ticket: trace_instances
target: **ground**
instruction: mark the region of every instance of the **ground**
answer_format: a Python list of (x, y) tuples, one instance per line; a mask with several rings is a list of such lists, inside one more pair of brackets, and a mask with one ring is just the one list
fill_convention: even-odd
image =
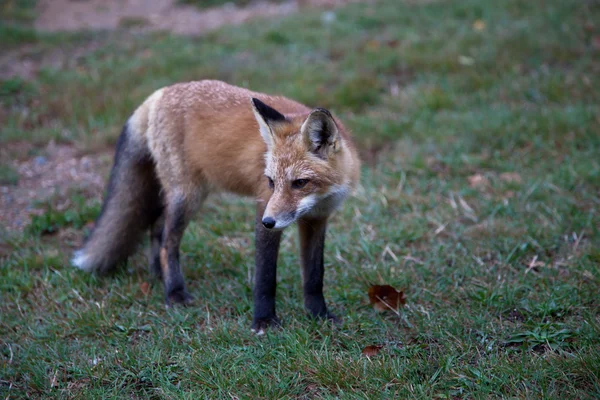
[[(343, 5), (335, 9), (301, 8), (290, 15), (251, 20), (197, 36), (173, 35), (132, 17), (116, 31), (45, 32), (35, 29), (37, 9), (33, 1), (4, 2), (0, 36), (0, 176), (3, 220), (18, 221), (20, 229), (4, 226), (0, 248), (0, 392), (1, 398), (80, 397), (193, 398), (592, 398), (600, 397), (600, 240), (598, 208), (600, 204), (600, 96), (600, 8), (595, 1), (462, 0), (412, 1), (381, 0)], [(260, 337), (250, 332), (253, 263), (252, 202), (236, 198), (212, 198), (187, 232), (182, 247), (182, 265), (195, 304), (186, 308), (164, 308), (161, 283), (151, 280), (143, 248), (112, 276), (98, 277), (72, 269), (68, 259), (90, 228), (100, 209), (99, 195), (111, 161), (111, 149), (126, 117), (152, 91), (169, 83), (200, 78), (220, 79), (261, 91), (283, 94), (311, 105), (327, 107), (350, 127), (365, 163), (360, 188), (331, 222), (326, 247), (325, 291), (331, 310), (344, 319), (339, 327), (306, 318), (302, 305), (296, 234), (291, 228), (284, 236), (278, 274), (278, 310), (283, 326)], [(373, 283), (403, 290), (406, 304), (398, 311), (377, 312), (369, 302), (368, 292)], [(37, 214), (29, 222), (12, 204)]]
[[(236, 7), (236, 3), (217, 0), (211, 3), (226, 3), (226, 5), (200, 9), (192, 5), (178, 4), (176, 0), (154, 0), (150, 1), (138, 0), (113, 1), (95, 0), (78, 1), (68, 0), (39, 0), (40, 15), (35, 22), (36, 29), (46, 31), (57, 31), (91, 29), (114, 29), (135, 27), (143, 31), (151, 30), (168, 31), (177, 34), (196, 35), (208, 32), (224, 25), (239, 24), (254, 18), (271, 18), (291, 14), (298, 11), (299, 7), (333, 7), (353, 2), (349, 0), (299, 0), (273, 2), (263, 1), (250, 1), (247, 5)], [(187, 2), (194, 4), (193, 0)]]

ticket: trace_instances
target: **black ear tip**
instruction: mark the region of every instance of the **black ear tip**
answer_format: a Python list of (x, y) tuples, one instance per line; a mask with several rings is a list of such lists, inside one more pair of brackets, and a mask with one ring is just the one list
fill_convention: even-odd
[(280, 113), (260, 100), (256, 98), (252, 98), (251, 100), (256, 111), (267, 121), (285, 121), (285, 116)]

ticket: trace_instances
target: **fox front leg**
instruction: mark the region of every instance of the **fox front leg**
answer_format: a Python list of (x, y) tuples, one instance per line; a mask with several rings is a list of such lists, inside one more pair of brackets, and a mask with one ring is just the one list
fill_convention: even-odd
[(255, 226), (255, 236), (256, 250), (255, 259), (256, 267), (253, 296), (254, 304), (254, 315), (252, 325), (252, 330), (259, 333), (270, 326), (279, 324), (275, 309), (276, 279), (277, 261), (281, 236), (281, 231), (275, 231), (265, 228), (262, 223), (262, 218), (264, 211), (264, 207), (258, 205)]
[(327, 218), (321, 218), (317, 219), (303, 219), (298, 221), (298, 226), (300, 241), (301, 264), (302, 266), (304, 301), (305, 307), (311, 316), (321, 318), (326, 318), (338, 323), (338, 318), (327, 310), (323, 294), (324, 260), (324, 248), (327, 224)]

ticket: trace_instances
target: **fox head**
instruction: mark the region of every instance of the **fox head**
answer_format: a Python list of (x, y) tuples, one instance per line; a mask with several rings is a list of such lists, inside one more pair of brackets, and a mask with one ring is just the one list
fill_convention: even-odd
[(265, 157), (265, 181), (271, 191), (271, 195), (262, 218), (263, 225), (269, 229), (283, 229), (302, 217), (325, 217), (341, 204), (349, 191), (347, 170), (348, 157), (344, 142), (336, 122), (328, 110), (320, 108), (314, 109), (307, 115), (291, 115), (287, 117), (254, 97), (252, 103), (254, 114), (258, 123), (261, 135), (267, 146)]

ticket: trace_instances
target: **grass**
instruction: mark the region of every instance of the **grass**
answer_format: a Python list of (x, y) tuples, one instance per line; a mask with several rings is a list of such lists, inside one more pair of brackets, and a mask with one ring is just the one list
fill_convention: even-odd
[(19, 177), (18, 173), (12, 166), (0, 164), (0, 185), (15, 185), (18, 183)]
[[(141, 253), (115, 276), (100, 278), (74, 270), (67, 261), (100, 205), (74, 196), (70, 212), (51, 207), (24, 236), (12, 235), (0, 248), (0, 393), (2, 397), (303, 398), (596, 398), (600, 396), (600, 247), (599, 222), (600, 142), (598, 52), (592, 39), (599, 34), (600, 8), (596, 2), (549, 0), (402, 2), (383, 0), (375, 4), (357, 4), (336, 10), (336, 19), (326, 22), (317, 11), (221, 30), (200, 40), (157, 34), (119, 38), (102, 36), (103, 45), (82, 57), (70, 68), (47, 68), (32, 81), (3, 84), (12, 95), (2, 97), (1, 144), (25, 138), (40, 145), (52, 139), (91, 149), (98, 143), (113, 143), (119, 127), (140, 101), (158, 87), (180, 80), (215, 78), (264, 91), (282, 93), (312, 105), (329, 107), (350, 126), (366, 161), (360, 190), (332, 220), (326, 251), (326, 296), (333, 311), (345, 319), (337, 328), (306, 318), (302, 306), (296, 235), (291, 228), (283, 240), (278, 281), (278, 308), (284, 327), (260, 337), (251, 334), (252, 203), (227, 197), (212, 200), (184, 237), (182, 261), (189, 287), (196, 300), (191, 308), (164, 309), (160, 284), (151, 280)], [(377, 314), (368, 304), (367, 288), (376, 282), (404, 289), (408, 304), (398, 313)], [(60, 45), (78, 46), (98, 37), (64, 37)], [(380, 353), (368, 359), (360, 354), (367, 345), (382, 345)]]
[(0, 45), (6, 49), (32, 42), (37, 41), (37, 34), (30, 26), (35, 17), (35, 0), (3, 0), (0, 4)]

